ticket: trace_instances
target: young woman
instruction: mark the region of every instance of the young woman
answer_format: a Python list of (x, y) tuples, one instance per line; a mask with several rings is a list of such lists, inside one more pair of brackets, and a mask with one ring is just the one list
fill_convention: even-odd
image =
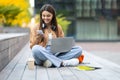
[(32, 50), (33, 56), (35, 60), (35, 64), (40, 65), (42, 65), (46, 67), (56, 66), (54, 67), (69, 66), (74, 66), (79, 64), (80, 62), (79, 60), (82, 58), (83, 61), (83, 55), (81, 58), (82, 52), (82, 51), (81, 47), (77, 46), (75, 46), (68, 52), (66, 52), (56, 56), (50, 52), (51, 39), (53, 38), (64, 37), (64, 34), (62, 29), (60, 25), (59, 26), (56, 19), (56, 15), (55, 10), (52, 5), (48, 4), (45, 4), (40, 10), (40, 25), (36, 26), (31, 30), (30, 41), (30, 47)]

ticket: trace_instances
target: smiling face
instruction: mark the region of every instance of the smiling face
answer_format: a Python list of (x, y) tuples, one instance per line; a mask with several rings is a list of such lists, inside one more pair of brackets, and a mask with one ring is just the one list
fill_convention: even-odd
[[(45, 4), (45, 6), (44, 4), (40, 10), (40, 29), (44, 30), (46, 28), (50, 27), (55, 31), (57, 32), (57, 28), (58, 30), (57, 26), (57, 22), (55, 10), (53, 6), (49, 4)], [(45, 24), (44, 28), (43, 25), (43, 24)]]
[(53, 14), (47, 11), (43, 11), (42, 14), (42, 20), (43, 20), (45, 24), (51, 24), (52, 18), (53, 20)]

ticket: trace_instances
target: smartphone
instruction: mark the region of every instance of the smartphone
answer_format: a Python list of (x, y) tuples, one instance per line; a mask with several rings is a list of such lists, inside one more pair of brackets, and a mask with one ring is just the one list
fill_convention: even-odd
[(37, 33), (40, 34), (44, 34), (42, 30), (37, 30)]

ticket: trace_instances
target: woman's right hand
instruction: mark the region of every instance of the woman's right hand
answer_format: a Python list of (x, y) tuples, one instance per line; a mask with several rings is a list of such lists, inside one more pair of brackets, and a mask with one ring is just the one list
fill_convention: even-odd
[(42, 30), (37, 30), (37, 34), (43, 35), (44, 34)]

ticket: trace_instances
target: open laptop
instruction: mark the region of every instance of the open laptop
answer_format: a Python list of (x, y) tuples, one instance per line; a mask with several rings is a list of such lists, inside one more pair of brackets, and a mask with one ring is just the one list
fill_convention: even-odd
[(61, 53), (70, 51), (72, 47), (73, 47), (75, 42), (73, 38), (74, 37), (65, 37), (63, 38), (58, 38), (52, 39), (51, 44), (51, 51), (52, 53), (57, 55), (58, 52), (58, 54)]

